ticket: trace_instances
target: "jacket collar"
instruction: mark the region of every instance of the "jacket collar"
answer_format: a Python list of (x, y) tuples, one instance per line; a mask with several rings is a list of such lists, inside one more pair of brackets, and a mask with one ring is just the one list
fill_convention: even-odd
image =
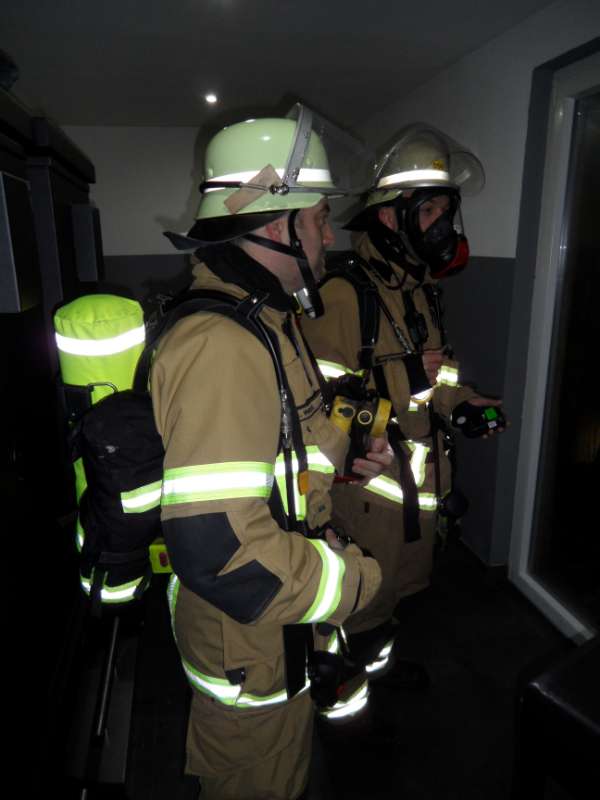
[(259, 290), (269, 293), (265, 304), (279, 311), (296, 311), (298, 307), (295, 298), (285, 292), (278, 278), (239, 247), (228, 243), (208, 248), (199, 253), (203, 262), (224, 282), (234, 284), (238, 286), (248, 293)]

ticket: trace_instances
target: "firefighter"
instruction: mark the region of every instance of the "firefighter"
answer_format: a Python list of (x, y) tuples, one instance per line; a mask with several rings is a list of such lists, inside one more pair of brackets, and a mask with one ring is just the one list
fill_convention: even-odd
[[(252, 119), (223, 129), (207, 146), (201, 204), (196, 222), (187, 237), (167, 234), (180, 249), (202, 246), (192, 289), (223, 293), (246, 303), (248, 326), (218, 313), (205, 312), (180, 320), (159, 344), (151, 375), (151, 389), (156, 421), (165, 449), (162, 509), (164, 536), (175, 574), (168, 589), (174, 635), (193, 694), (187, 734), (187, 772), (199, 776), (204, 799), (294, 800), (305, 793), (311, 749), (313, 709), (306, 657), (314, 649), (314, 624), (340, 625), (353, 612), (365, 608), (378, 590), (381, 569), (354, 545), (344, 547), (329, 526), (331, 507), (329, 493), (335, 470), (344, 461), (348, 439), (326, 416), (316, 367), (296, 322), (298, 299), (311, 314), (319, 313), (320, 298), (315, 284), (324, 271), (324, 248), (333, 243), (328, 198), (334, 191), (325, 150), (309, 110), (301, 107), (296, 118)], [(354, 463), (358, 474), (369, 480), (391, 462), (391, 452), (382, 439), (375, 441), (368, 457)], [(253, 331), (257, 326), (268, 334), (263, 342)]]
[(392, 402), (395, 419), (388, 431), (398, 456), (397, 468), (363, 486), (347, 482), (337, 483), (333, 490), (334, 516), (352, 538), (376, 557), (384, 573), (381, 590), (369, 607), (353, 616), (345, 627), (355, 661), (364, 663), (371, 677), (396, 687), (426, 687), (429, 679), (423, 666), (398, 658), (393, 667), (393, 644), (397, 628), (395, 610), (401, 600), (424, 590), (429, 584), (440, 513), (459, 515), (463, 499), (451, 490), (448, 428), (451, 412), (466, 400), (468, 410), (479, 415), (481, 408), (500, 406), (499, 400), (479, 396), (472, 388), (458, 384), (458, 368), (445, 336), (438, 279), (455, 274), (467, 264), (468, 244), (460, 228), (461, 191), (476, 191), (483, 186), (483, 171), (478, 160), (439, 131), (419, 123), (406, 129), (376, 168), (374, 184), (361, 209), (346, 226), (353, 234), (354, 253), (348, 254), (333, 269), (320, 289), (326, 313), (318, 319), (304, 321), (303, 328), (325, 376), (333, 380), (352, 373), (368, 374), (371, 385)]

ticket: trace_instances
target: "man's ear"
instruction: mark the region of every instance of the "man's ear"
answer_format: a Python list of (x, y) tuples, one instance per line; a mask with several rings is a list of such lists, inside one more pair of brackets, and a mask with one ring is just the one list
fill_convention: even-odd
[(287, 231), (287, 214), (265, 225), (265, 230), (268, 236), (276, 242), (280, 242), (284, 241), (284, 236)]
[(398, 221), (395, 209), (391, 206), (383, 206), (378, 209), (378, 220), (396, 233), (398, 230)]

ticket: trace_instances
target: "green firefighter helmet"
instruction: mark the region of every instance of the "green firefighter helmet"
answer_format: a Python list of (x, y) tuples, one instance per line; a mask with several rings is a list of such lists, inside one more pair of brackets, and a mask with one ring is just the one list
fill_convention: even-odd
[(227, 241), (247, 233), (292, 210), (314, 206), (326, 195), (339, 195), (343, 193), (334, 186), (327, 155), (321, 136), (316, 132), (313, 113), (304, 106), (296, 106), (296, 117), (251, 119), (224, 128), (209, 142), (205, 155), (204, 180), (200, 187), (202, 196), (195, 223), (186, 237), (175, 234), (166, 234), (179, 249), (191, 249), (203, 244)]
[(454, 190), (463, 195), (475, 195), (482, 189), (485, 181), (483, 167), (475, 155), (439, 130), (423, 123), (416, 123), (403, 129), (393, 145), (374, 166), (371, 187), (363, 198), (362, 206), (345, 227), (354, 230), (363, 230), (368, 218), (367, 210), (372, 207), (390, 205), (400, 196), (416, 189), (438, 187), (442, 190)]

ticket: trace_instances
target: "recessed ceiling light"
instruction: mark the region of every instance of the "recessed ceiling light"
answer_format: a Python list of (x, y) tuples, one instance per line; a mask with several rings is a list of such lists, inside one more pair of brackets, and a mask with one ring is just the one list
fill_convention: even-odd
[(205, 95), (205, 101), (210, 104), (212, 104), (216, 103), (218, 99), (216, 94), (212, 93), (209, 93)]

